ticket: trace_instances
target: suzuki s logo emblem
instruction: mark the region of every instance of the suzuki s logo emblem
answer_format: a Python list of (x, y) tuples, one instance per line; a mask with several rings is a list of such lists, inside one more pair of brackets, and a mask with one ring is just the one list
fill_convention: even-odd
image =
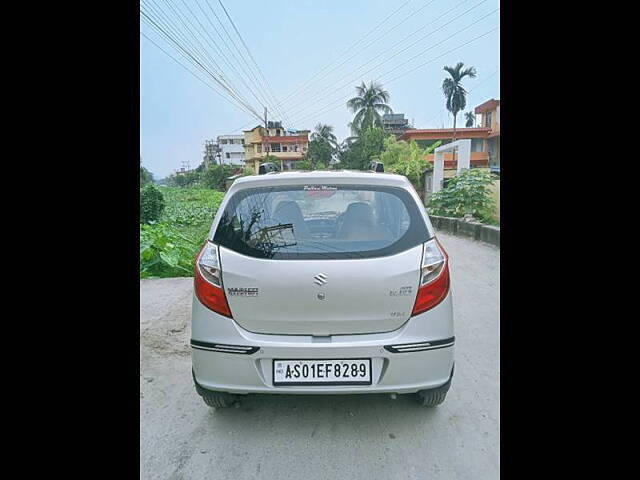
[(324, 293), (318, 293), (317, 296), (318, 300), (324, 300), (326, 298)]
[(319, 286), (322, 286), (326, 284), (327, 283), (327, 279), (325, 275), (321, 273), (314, 276), (314, 283)]

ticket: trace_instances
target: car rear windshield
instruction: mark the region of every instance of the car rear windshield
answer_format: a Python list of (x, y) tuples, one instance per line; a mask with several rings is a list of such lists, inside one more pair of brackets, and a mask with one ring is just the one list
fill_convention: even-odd
[(278, 259), (321, 259), (362, 258), (392, 255), (421, 244), (428, 239), (429, 234), (419, 209), (413, 197), (404, 189), (392, 187), (352, 185), (301, 185), (303, 186), (265, 187), (238, 191), (229, 201), (222, 215), (214, 236), (214, 242), (239, 253), (257, 258)]

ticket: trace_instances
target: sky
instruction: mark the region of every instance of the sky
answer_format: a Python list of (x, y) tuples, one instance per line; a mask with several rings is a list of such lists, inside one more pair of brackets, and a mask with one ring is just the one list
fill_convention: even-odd
[[(215, 11), (249, 64), (253, 65), (227, 18), (218, 0), (141, 0), (141, 7), (148, 14), (162, 10), (167, 15), (191, 10), (195, 15), (182, 31), (184, 36), (202, 26), (201, 45), (209, 51), (209, 58), (218, 63), (234, 87), (259, 115), (263, 115), (262, 99), (271, 93), (279, 103), (268, 109), (268, 120), (282, 120), (285, 128), (312, 129), (319, 122), (331, 125), (339, 141), (351, 135), (348, 125), (355, 115), (346, 108), (346, 101), (356, 93), (355, 86), (377, 80), (390, 94), (389, 104), (395, 113), (403, 113), (416, 128), (452, 127), (453, 120), (446, 110), (441, 85), (447, 74), (442, 67), (460, 62), (476, 68), (478, 77), (461, 82), (468, 91), (466, 112), (490, 98), (500, 99), (500, 21), (499, 0), (318, 0), (285, 0), (277, 2), (250, 0), (221, 0), (260, 69), (243, 76), (248, 70), (232, 44), (223, 45), (208, 20), (218, 27), (221, 37), (227, 39), (211, 11)], [(260, 122), (244, 109), (232, 104), (227, 93), (217, 94), (141, 35), (140, 40), (140, 152), (143, 165), (158, 179), (166, 177), (187, 162), (192, 169), (202, 162), (205, 141), (223, 134), (238, 134)], [(204, 75), (183, 59), (167, 41), (146, 23), (140, 21), (140, 30), (165, 50), (204, 79)], [(212, 40), (217, 40), (226, 59), (215, 52)], [(458, 125), (464, 124), (463, 116), (458, 114)], [(209, 13), (207, 19), (199, 8)]]

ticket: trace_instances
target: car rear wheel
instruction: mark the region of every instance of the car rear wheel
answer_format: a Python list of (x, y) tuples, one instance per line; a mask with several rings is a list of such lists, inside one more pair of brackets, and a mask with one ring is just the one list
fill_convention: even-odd
[(216, 409), (225, 408), (231, 406), (236, 402), (237, 396), (226, 392), (219, 392), (208, 390), (200, 386), (195, 379), (195, 376), (192, 371), (196, 391), (202, 398), (206, 405)]
[(426, 407), (434, 407), (443, 403), (446, 397), (447, 392), (436, 392), (437, 388), (433, 390), (426, 390), (420, 391), (416, 393), (416, 397), (419, 404)]
[(450, 387), (453, 374), (453, 368), (451, 374), (451, 375), (448, 381), (443, 385), (439, 387), (432, 389), (418, 391), (415, 395), (416, 395), (416, 399), (420, 405), (427, 407), (434, 407), (443, 403), (444, 402), (448, 391)]
[(234, 395), (228, 393), (222, 392), (206, 392), (200, 394), (202, 398), (206, 405), (216, 409), (225, 408), (233, 405), (236, 399)]

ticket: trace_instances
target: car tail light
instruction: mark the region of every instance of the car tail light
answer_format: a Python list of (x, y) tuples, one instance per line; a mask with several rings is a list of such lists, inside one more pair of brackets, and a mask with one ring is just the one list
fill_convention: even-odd
[(207, 241), (196, 259), (194, 287), (197, 298), (208, 308), (219, 314), (232, 318), (232, 315), (226, 299), (222, 282), (219, 258), (217, 245)]
[(438, 305), (446, 296), (449, 290), (450, 282), (448, 266), (448, 256), (438, 241), (434, 238), (424, 244), (421, 277), (419, 288), (412, 314), (415, 315), (422, 313)]

